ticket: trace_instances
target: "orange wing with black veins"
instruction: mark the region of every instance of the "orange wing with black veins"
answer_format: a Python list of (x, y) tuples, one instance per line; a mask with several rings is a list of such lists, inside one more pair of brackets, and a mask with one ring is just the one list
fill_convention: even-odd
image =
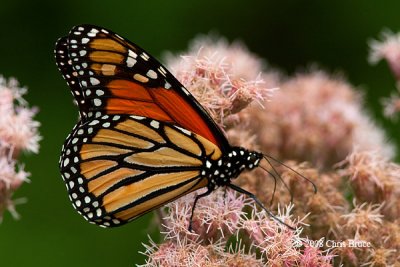
[(127, 114), (147, 117), (160, 121), (174, 124), (200, 135), (215, 144), (223, 151), (229, 147), (229, 143), (220, 129), (205, 110), (197, 101), (168, 70), (141, 48), (116, 34), (108, 30), (90, 25), (81, 25), (73, 28), (67, 38), (68, 58), (75, 74), (74, 78), (79, 82), (80, 88), (79, 97), (85, 104), (80, 106), (84, 107), (82, 120), (97, 112), (104, 114)]

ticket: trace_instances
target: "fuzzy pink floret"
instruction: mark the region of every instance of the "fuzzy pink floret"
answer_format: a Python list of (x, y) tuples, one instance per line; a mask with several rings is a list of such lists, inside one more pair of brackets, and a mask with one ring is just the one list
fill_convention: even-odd
[(7, 209), (17, 218), (17, 214), (13, 205), (18, 202), (11, 199), (13, 192), (19, 188), (23, 182), (28, 181), (29, 173), (24, 171), (23, 165), (17, 163), (17, 158), (21, 151), (25, 151), (29, 152), (38, 153), (39, 147), (38, 143), (41, 138), (38, 133), (39, 123), (32, 119), (37, 112), (36, 108), (29, 108), (26, 101), (21, 97), (27, 92), (26, 88), (21, 88), (16, 80), (12, 78), (7, 80), (0, 75), (0, 218), (2, 218), (3, 211)]

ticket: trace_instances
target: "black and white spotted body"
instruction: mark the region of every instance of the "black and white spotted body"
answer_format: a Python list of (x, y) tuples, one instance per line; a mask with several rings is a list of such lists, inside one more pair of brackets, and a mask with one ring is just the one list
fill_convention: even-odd
[(249, 151), (244, 148), (240, 147), (232, 147), (232, 150), (217, 160), (212, 160), (211, 158), (207, 158), (203, 166), (201, 173), (202, 176), (208, 179), (208, 189), (213, 190), (218, 187), (222, 186), (226, 186), (230, 184), (231, 180), (237, 178), (242, 171), (246, 170), (251, 170), (258, 166), (259, 163), (263, 156), (261, 153), (253, 151)]

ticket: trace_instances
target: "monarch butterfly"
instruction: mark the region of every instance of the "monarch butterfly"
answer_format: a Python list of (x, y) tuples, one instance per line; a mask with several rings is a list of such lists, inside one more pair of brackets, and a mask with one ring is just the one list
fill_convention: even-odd
[(251, 193), (231, 183), (244, 169), (252, 170), (258, 166), (264, 155), (244, 148), (231, 146), (221, 130), (201, 105), (175, 77), (153, 57), (136, 45), (107, 29), (90, 25), (80, 25), (72, 28), (68, 35), (57, 40), (55, 51), (56, 64), (70, 88), (79, 108), (80, 119), (64, 143), (59, 163), (61, 173), (66, 185), (73, 207), (89, 222), (105, 227), (111, 227), (121, 225), (184, 195), (206, 186), (207, 191), (196, 196), (192, 212), (198, 200), (212, 192), (216, 187), (226, 186), (255, 199), (257, 203), (267, 210)]

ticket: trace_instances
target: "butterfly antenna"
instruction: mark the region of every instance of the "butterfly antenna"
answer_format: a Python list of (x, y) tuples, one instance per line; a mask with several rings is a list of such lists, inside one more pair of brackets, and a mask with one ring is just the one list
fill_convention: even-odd
[[(271, 167), (273, 171), (278, 177), (282, 182), (283, 184), (290, 194), (290, 202), (293, 202), (293, 193), (292, 191), (280, 175), (272, 164), (270, 160), (264, 155), (263, 155), (265, 160), (266, 160)], [(265, 168), (261, 166), (261, 168), (265, 170), (270, 174), (271, 174), (270, 172), (265, 169)]]
[(271, 172), (265, 168), (261, 166), (260, 167), (268, 173), (274, 180), (274, 188), (270, 203), (270, 207), (272, 205), (275, 195), (277, 184), (277, 179), (275, 175)]
[(303, 175), (289, 166), (280, 161), (273, 157), (268, 155), (263, 155), (264, 157), (271, 166), (273, 168), (269, 160), (267, 159), (270, 159), (276, 162), (289, 169), (293, 172), (307, 181), (313, 186), (314, 192), (315, 193), (317, 193), (317, 187), (314, 182), (313, 182), (308, 178)]
[(249, 192), (244, 189), (233, 184), (229, 184), (228, 186), (232, 189), (242, 194), (243, 194), (252, 199), (265, 211), (266, 211), (269, 216), (273, 219), (289, 228), (289, 229), (294, 230), (295, 230), (295, 227), (291, 226), (284, 222), (269, 211), (261, 202), (255, 195)]

